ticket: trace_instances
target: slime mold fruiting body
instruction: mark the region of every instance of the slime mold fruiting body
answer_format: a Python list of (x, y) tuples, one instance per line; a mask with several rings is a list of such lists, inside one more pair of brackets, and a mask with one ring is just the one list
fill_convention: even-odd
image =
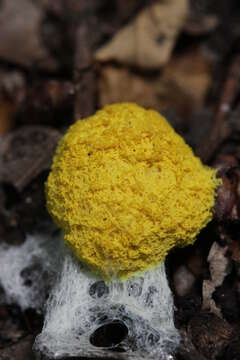
[(89, 118), (77, 121), (67, 132), (59, 144), (47, 183), (47, 205), (50, 212), (63, 231), (65, 240), (80, 260), (106, 279), (116, 276), (122, 278), (150, 269), (162, 262), (172, 247), (192, 244), (200, 231), (211, 219), (214, 202), (215, 190), (218, 184), (214, 170), (203, 165), (190, 148), (161, 115), (151, 110), (146, 110), (135, 104), (125, 103), (107, 106)]
[[(64, 240), (74, 252), (75, 256), (66, 248), (61, 274), (47, 302), (45, 322), (42, 332), (36, 339), (35, 349), (51, 357), (74, 356), (119, 358), (119, 350), (123, 359), (169, 359), (179, 343), (180, 336), (174, 325), (173, 299), (166, 276), (164, 258), (173, 246), (181, 246), (192, 244), (200, 230), (211, 220), (216, 188), (219, 182), (216, 178), (215, 171), (203, 165), (184, 141), (172, 128), (164, 118), (155, 111), (143, 109), (135, 104), (125, 103), (107, 106), (89, 118), (77, 121), (67, 132), (58, 146), (46, 187), (48, 209), (63, 231)], [(113, 342), (106, 339), (108, 331), (115, 336), (120, 325), (122, 335)], [(100, 341), (95, 339), (100, 334)]]

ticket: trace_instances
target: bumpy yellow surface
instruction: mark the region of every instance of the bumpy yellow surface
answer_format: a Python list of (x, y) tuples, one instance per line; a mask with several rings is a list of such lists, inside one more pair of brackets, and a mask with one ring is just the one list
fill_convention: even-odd
[(106, 278), (117, 276), (123, 278), (147, 269), (161, 262), (172, 247), (192, 244), (200, 230), (211, 220), (216, 186), (218, 182), (215, 176), (215, 171), (203, 165), (190, 148), (161, 115), (154, 111), (144, 109), (132, 103), (109, 105), (89, 118), (77, 121), (67, 132), (59, 144), (47, 183), (47, 205), (50, 212), (64, 232), (64, 238), (74, 251), (77, 257)]

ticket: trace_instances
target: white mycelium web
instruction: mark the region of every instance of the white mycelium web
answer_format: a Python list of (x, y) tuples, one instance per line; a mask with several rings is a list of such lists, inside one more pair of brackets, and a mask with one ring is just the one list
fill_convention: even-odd
[[(179, 342), (179, 335), (174, 325), (173, 316), (173, 300), (166, 276), (164, 263), (160, 265), (157, 269), (146, 272), (140, 276), (124, 281), (114, 280), (107, 284), (95, 275), (88, 272), (71, 254), (66, 254), (61, 275), (55, 286), (47, 303), (45, 321), (42, 333), (36, 338), (35, 349), (42, 352), (53, 358), (60, 358), (64, 356), (82, 356), (115, 357), (119, 358), (119, 354), (115, 350), (122, 351), (121, 358), (150, 358), (167, 359), (170, 353), (175, 349)], [(115, 339), (104, 345), (97, 339), (97, 335), (105, 325), (105, 336), (108, 330), (112, 332), (121, 330), (119, 342)]]
[(20, 245), (10, 246), (4, 243), (0, 245), (0, 285), (4, 291), (4, 301), (8, 303), (15, 303), (23, 310), (30, 308), (41, 311), (46, 300), (46, 296), (53, 285), (63, 257), (63, 246), (62, 242), (59, 238), (52, 235), (40, 234), (28, 235), (24, 243)]
[[(174, 325), (173, 314), (173, 300), (166, 276), (164, 263), (155, 269), (123, 282), (115, 279), (106, 285), (101, 278), (89, 272), (69, 253), (59, 236), (42, 234), (28, 237), (22, 245), (13, 247), (2, 245), (0, 249), (0, 261), (1, 265), (0, 284), (4, 289), (7, 302), (17, 303), (23, 310), (30, 307), (42, 311), (44, 299), (52, 287), (45, 309), (45, 320), (42, 332), (37, 338), (34, 346), (36, 350), (51, 358), (60, 358), (67, 356), (106, 357), (128, 359), (152, 358), (157, 359), (171, 359), (171, 354), (179, 343), (179, 334)], [(105, 339), (106, 335), (110, 335), (110, 339)]]

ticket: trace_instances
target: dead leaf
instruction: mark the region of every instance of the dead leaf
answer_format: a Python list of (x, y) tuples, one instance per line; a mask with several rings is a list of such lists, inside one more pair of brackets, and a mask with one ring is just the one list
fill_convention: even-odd
[(185, 117), (191, 114), (192, 112), (201, 107), (211, 84), (211, 62), (202, 54), (198, 50), (194, 50), (175, 57), (165, 66), (162, 73), (156, 76), (149, 76), (136, 73), (125, 68), (106, 65), (101, 67), (99, 79), (99, 97), (101, 106), (116, 102), (132, 101), (147, 108), (153, 108), (160, 112), (170, 109), (174, 109), (179, 115)]
[(180, 115), (185, 116), (203, 105), (207, 93), (211, 84), (211, 63), (209, 59), (197, 49), (196, 50), (188, 51), (181, 55), (174, 57), (165, 67), (162, 75), (156, 83), (156, 90), (157, 96), (162, 107), (167, 108), (175, 108)]
[(96, 59), (101, 62), (112, 60), (117, 61), (122, 64), (127, 64), (150, 69), (159, 67), (167, 63), (169, 59), (177, 37), (184, 23), (188, 10), (188, 0), (159, 0), (159, 1), (141, 11), (132, 22), (124, 27), (104, 46), (96, 52)]
[(229, 263), (229, 259), (225, 256), (228, 250), (228, 246), (223, 247), (218, 244), (214, 242), (210, 250), (208, 257), (209, 267), (211, 278), (210, 280), (203, 280), (203, 301), (202, 308), (205, 310), (209, 310), (216, 315), (221, 317), (221, 310), (217, 307), (215, 302), (212, 297), (213, 294), (217, 287), (218, 287), (223, 283), (224, 279), (227, 274), (227, 268)]
[(41, 41), (41, 24), (44, 15), (40, 8), (32, 0), (20, 0), (16, 1), (7, 1), (1, 2), (0, 21), (0, 58), (5, 60), (26, 66), (30, 66), (34, 65), (51, 70), (55, 70), (57, 66), (55, 59), (53, 59), (44, 46)]
[(25, 126), (1, 137), (0, 146), (0, 181), (8, 182), (15, 186), (20, 191), (37, 176), (44, 170), (49, 169), (56, 146), (61, 134), (56, 130), (46, 126)]
[(124, 102), (126, 101), (135, 102), (147, 108), (148, 107), (158, 109), (158, 101), (155, 89), (155, 85), (140, 75), (131, 72), (124, 68), (118, 68), (111, 66), (104, 66), (101, 70), (99, 81), (99, 88), (100, 106), (117, 102)]

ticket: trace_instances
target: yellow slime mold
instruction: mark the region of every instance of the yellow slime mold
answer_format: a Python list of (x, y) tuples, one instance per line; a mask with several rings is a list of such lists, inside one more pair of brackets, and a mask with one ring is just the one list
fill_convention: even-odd
[(107, 279), (113, 276), (124, 278), (157, 265), (163, 260), (172, 247), (192, 244), (200, 230), (211, 220), (216, 187), (219, 183), (214, 170), (203, 165), (190, 148), (161, 115), (154, 111), (145, 109), (133, 103), (124, 103), (107, 106), (92, 116), (84, 120), (80, 120), (70, 127), (58, 146), (53, 162), (52, 169), (46, 184), (47, 206), (51, 214), (64, 233), (64, 238), (79, 259)]

